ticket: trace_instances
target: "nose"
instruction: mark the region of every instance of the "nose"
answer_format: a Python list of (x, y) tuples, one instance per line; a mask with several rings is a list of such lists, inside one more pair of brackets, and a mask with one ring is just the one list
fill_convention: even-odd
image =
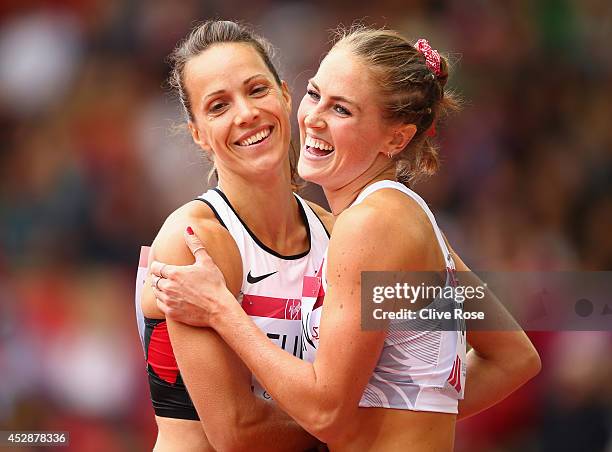
[(238, 110), (234, 120), (235, 125), (239, 126), (248, 124), (254, 121), (258, 118), (260, 113), (258, 109), (250, 102), (246, 99), (237, 102)]
[(304, 123), (306, 127), (313, 129), (319, 129), (325, 127), (325, 122), (321, 116), (316, 108), (310, 111), (305, 115), (304, 119)]

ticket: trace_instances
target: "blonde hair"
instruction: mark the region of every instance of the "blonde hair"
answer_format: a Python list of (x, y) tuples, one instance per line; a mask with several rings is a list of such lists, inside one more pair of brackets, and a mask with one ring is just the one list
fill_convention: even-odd
[(452, 111), (458, 110), (459, 104), (454, 94), (444, 90), (449, 74), (449, 66), (445, 57), (440, 57), (440, 72), (437, 76), (428, 67), (424, 56), (415, 46), (398, 33), (391, 30), (370, 28), (360, 25), (347, 29), (341, 29), (336, 32), (336, 41), (332, 49), (346, 47), (368, 67), (384, 99), (381, 106), (385, 118), (392, 122), (399, 122), (403, 124), (415, 124), (417, 128), (416, 134), (406, 147), (394, 157), (396, 164), (396, 179), (408, 186), (421, 177), (434, 174), (439, 166), (437, 146), (427, 132)]

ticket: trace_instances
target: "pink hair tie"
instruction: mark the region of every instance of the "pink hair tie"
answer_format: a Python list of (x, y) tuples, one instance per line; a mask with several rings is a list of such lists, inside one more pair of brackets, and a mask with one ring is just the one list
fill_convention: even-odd
[(432, 48), (426, 39), (420, 39), (416, 42), (415, 47), (420, 53), (424, 55), (426, 62), (427, 67), (437, 76), (441, 75), (440, 67), (441, 63), (440, 56), (438, 52)]

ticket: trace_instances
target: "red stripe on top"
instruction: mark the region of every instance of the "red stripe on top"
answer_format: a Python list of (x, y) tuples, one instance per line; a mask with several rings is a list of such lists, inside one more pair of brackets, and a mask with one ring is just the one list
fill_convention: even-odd
[[(460, 384), (459, 372), (460, 370), (460, 365), (459, 360), (457, 363), (457, 365), (455, 370), (454, 383), (454, 387), (457, 388)], [(458, 360), (458, 357), (457, 359)]]
[(457, 358), (457, 362), (458, 360), (456, 373), (457, 375), (457, 381), (455, 387), (455, 389), (458, 391), (456, 392), (461, 392), (461, 380), (460, 376), (461, 368), (461, 361), (458, 356)]
[(253, 316), (290, 320), (301, 320), (301, 299), (278, 298), (255, 295), (244, 294), (242, 304), (243, 309), (248, 315)]
[(139, 262), (139, 267), (148, 267), (148, 265), (149, 253), (151, 248), (148, 246), (141, 246)]
[(450, 374), (447, 380), (451, 386), (455, 388), (457, 392), (461, 392), (461, 380), (460, 376), (461, 368), (461, 359), (457, 356), (454, 362), (454, 364)]
[(455, 376), (457, 365), (457, 358), (458, 360), (457, 356), (456, 359), (455, 358), (454, 363), (448, 378), (447, 379), (447, 380), (451, 386), (454, 386), (455, 382)]
[(318, 296), (322, 283), (322, 278), (318, 277), (310, 276), (305, 276), (303, 279), (303, 286), (302, 297), (306, 297), (313, 298)]
[(312, 309), (314, 310), (323, 305), (325, 294), (325, 289), (323, 285), (321, 284), (319, 288), (319, 292), (317, 298), (317, 299)]
[(322, 276), (323, 266), (326, 260), (323, 260), (319, 269), (318, 273), (319, 277), (310, 277), (308, 276), (304, 277), (303, 293), (303, 297), (317, 297), (316, 301), (312, 309), (313, 311), (319, 307), (321, 307), (323, 304), (325, 294), (325, 290), (322, 283)]
[(169, 337), (166, 322), (164, 321), (156, 325), (153, 330), (151, 336), (147, 352), (147, 362), (158, 376), (165, 381), (175, 385), (179, 371), (172, 347)]
[(314, 305), (313, 306), (312, 310), (314, 310), (322, 306), (323, 306), (324, 298), (325, 293), (324, 292), (322, 286), (320, 290), (320, 295), (318, 296), (316, 301)]

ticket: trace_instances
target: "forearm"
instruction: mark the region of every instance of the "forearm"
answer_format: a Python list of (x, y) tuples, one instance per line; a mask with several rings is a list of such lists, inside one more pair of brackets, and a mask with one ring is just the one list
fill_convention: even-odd
[(256, 401), (253, 405), (255, 415), (241, 420), (238, 430), (240, 437), (236, 442), (240, 445), (239, 450), (252, 450), (301, 451), (316, 447), (320, 442), (306, 431), (276, 404), (255, 397)]
[(303, 450), (317, 443), (311, 437), (275, 405), (255, 396), (251, 389), (251, 374), (241, 361), (216, 332), (209, 328), (201, 328), (193, 327), (168, 319), (168, 329), (175, 355), (190, 396), (200, 417), (203, 428), (212, 446), (217, 450), (229, 451), (240, 450)]
[(320, 434), (317, 422), (325, 422), (325, 415), (335, 408), (329, 404), (329, 399), (323, 397), (323, 381), (317, 379), (316, 369), (313, 364), (299, 359), (275, 345), (267, 337), (248, 317), (238, 304), (228, 302), (212, 323), (219, 334), (242, 360), (280, 407), (304, 428), (314, 435)]
[(465, 397), (459, 404), (458, 420), (461, 420), (476, 414), (496, 404), (507, 397), (539, 372), (540, 366), (538, 353), (531, 353), (521, 356), (519, 350), (508, 360), (495, 360), (485, 358), (472, 349), (467, 356), (467, 369)]

